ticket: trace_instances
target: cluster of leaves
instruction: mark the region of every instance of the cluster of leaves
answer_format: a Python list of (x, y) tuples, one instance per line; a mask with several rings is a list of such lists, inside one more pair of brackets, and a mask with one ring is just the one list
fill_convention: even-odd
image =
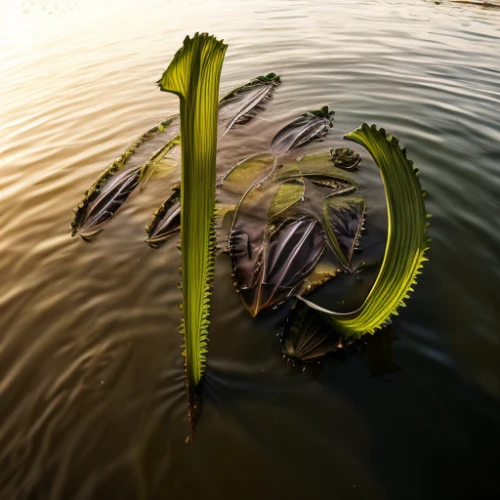
[[(98, 178), (75, 211), (72, 232), (87, 239), (97, 234), (141, 184), (168, 171), (181, 171), (181, 181), (171, 186), (169, 196), (155, 213), (146, 230), (149, 245), (157, 249), (171, 238), (181, 235), (184, 319), (181, 328), (185, 341), (186, 374), (190, 405), (190, 421), (194, 423), (198, 404), (196, 389), (205, 369), (210, 313), (210, 296), (214, 278), (215, 221), (225, 215), (232, 217), (225, 248), (232, 262), (232, 280), (244, 306), (254, 318), (264, 309), (292, 299), (294, 304), (283, 333), (283, 349), (288, 358), (305, 362), (331, 355), (386, 326), (411, 291), (423, 264), (428, 243), (426, 217), (422, 194), (415, 169), (396, 139), (374, 126), (363, 125), (344, 137), (358, 144), (359, 153), (341, 143), (323, 153), (300, 156), (300, 150), (307, 145), (325, 139), (334, 122), (334, 112), (325, 107), (306, 112), (283, 127), (270, 141), (268, 150), (244, 158), (222, 175), (218, 186), (234, 203), (216, 204), (216, 150), (224, 147), (224, 139), (232, 130), (248, 123), (262, 111), (281, 83), (280, 77), (273, 73), (255, 78), (235, 89), (218, 101), (219, 78), (226, 46), (211, 36), (198, 34), (187, 39), (158, 83), (161, 89), (180, 97), (180, 115), (171, 116), (142, 136)], [(357, 194), (357, 177), (362, 166), (362, 151), (367, 151), (380, 169), (387, 202), (388, 235), (383, 260), (377, 279), (360, 307), (351, 312), (340, 312), (321, 307), (309, 298), (310, 293), (342, 273), (351, 271), (354, 252), (359, 248), (367, 211), (367, 201)], [(172, 154), (181, 143), (181, 162)]]

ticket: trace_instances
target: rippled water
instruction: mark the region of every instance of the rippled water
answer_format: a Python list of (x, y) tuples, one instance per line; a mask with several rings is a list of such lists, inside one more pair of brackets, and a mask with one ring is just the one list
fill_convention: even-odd
[[(498, 285), (500, 281), (499, 165), (500, 155), (500, 9), (448, 2), (404, 1), (182, 1), (55, 0), (14, 2), (1, 1), (0, 38), (2, 81), (0, 88), (0, 488), (1, 499), (207, 499), (350, 498), (496, 498), (500, 493), (497, 477), (500, 436), (500, 349)], [(204, 406), (193, 447), (184, 443), (188, 430), (179, 333), (178, 253), (172, 244), (157, 252), (145, 245), (143, 228), (165, 195), (165, 183), (153, 182), (121, 212), (96, 241), (90, 244), (69, 237), (70, 211), (103, 168), (140, 134), (177, 109), (176, 97), (159, 92), (154, 85), (186, 34), (200, 30), (212, 32), (229, 43), (222, 79), (223, 91), (270, 70), (279, 73), (284, 81), (267, 111), (276, 128), (301, 112), (327, 104), (336, 111), (336, 130), (347, 133), (364, 121), (375, 122), (400, 138), (419, 167), (432, 219), (430, 260), (409, 305), (395, 322), (397, 363), (403, 368), (391, 383), (370, 377), (361, 359), (354, 357), (342, 365), (326, 366), (322, 374), (296, 372), (282, 361), (276, 333), (285, 312), (269, 313), (254, 321), (243, 310), (227, 276), (230, 264), (219, 257), (207, 377), (203, 389)]]

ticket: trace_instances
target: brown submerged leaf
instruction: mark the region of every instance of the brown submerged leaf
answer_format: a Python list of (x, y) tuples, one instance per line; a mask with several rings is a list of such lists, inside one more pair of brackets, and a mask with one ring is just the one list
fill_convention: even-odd
[(275, 90), (281, 83), (280, 77), (274, 73), (269, 73), (268, 75), (256, 77), (246, 84), (236, 88), (229, 93), (220, 101), (219, 112), (219, 139), (225, 135), (229, 130), (237, 126), (246, 124), (254, 118), (258, 112), (263, 110), (265, 102), (271, 99)]
[(294, 304), (294, 306), (288, 315), (282, 336), (283, 354), (290, 360), (306, 362), (315, 361), (342, 348), (342, 337), (334, 331), (332, 327), (322, 318), (320, 314), (299, 301)]

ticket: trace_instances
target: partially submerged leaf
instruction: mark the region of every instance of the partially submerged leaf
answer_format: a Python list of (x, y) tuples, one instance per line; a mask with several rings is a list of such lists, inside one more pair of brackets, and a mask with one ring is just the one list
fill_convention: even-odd
[(312, 218), (301, 218), (297, 220), (286, 220), (273, 230), (267, 229), (256, 256), (252, 255), (252, 243), (249, 239), (248, 233), (233, 232), (230, 244), (230, 252), (235, 268), (235, 283), (241, 294), (242, 302), (250, 313), (254, 317), (262, 310), (278, 303), (289, 297), (294, 290), (311, 272), (324, 250), (324, 236), (321, 224)]
[(268, 217), (268, 222), (272, 222), (286, 214), (290, 208), (304, 199), (304, 193), (305, 187), (304, 183), (299, 177), (285, 182), (281, 184), (273, 199), (269, 208)]
[(168, 152), (174, 144), (175, 140), (179, 133), (179, 123), (177, 115), (167, 119), (151, 129), (134, 142), (126, 151), (105, 170), (93, 185), (86, 193), (84, 199), (75, 209), (75, 216), (71, 224), (73, 237), (78, 233), (84, 238), (88, 238), (100, 231), (103, 225), (110, 220), (138, 185), (141, 177), (142, 170), (152, 159)]
[(225, 190), (232, 193), (241, 195), (250, 187), (255, 184), (258, 180), (267, 176), (272, 170), (275, 164), (275, 157), (271, 154), (265, 153), (263, 154), (253, 155), (234, 165), (232, 169), (227, 172), (223, 179), (223, 186)]
[(355, 186), (355, 174), (336, 167), (332, 161), (331, 153), (320, 153), (298, 157), (294, 163), (286, 163), (277, 166), (276, 173), (277, 180), (288, 180), (292, 178), (301, 177), (307, 178), (312, 177), (333, 179), (350, 183)]
[(266, 101), (271, 99), (276, 88), (281, 82), (280, 77), (272, 72), (265, 76), (260, 76), (241, 86), (234, 89), (220, 101), (219, 114), (219, 139), (225, 135), (231, 129), (238, 125), (244, 125), (253, 119), (258, 112), (262, 110)]
[(358, 248), (360, 236), (364, 226), (366, 207), (366, 201), (360, 198), (350, 198), (328, 197), (324, 203), (324, 212), (326, 232), (328, 239), (328, 244), (341, 263), (345, 266), (349, 266), (351, 261), (354, 250)]
[[(355, 191), (356, 187), (353, 183), (336, 178), (336, 172), (333, 172), (333, 176), (322, 174), (318, 175), (313, 173), (309, 175), (298, 178), (289, 170), (287, 175), (277, 174), (282, 178), (303, 179), (304, 189), (301, 203), (296, 203), (289, 211), (288, 215), (296, 217), (301, 216), (314, 216), (323, 226), (327, 244), (343, 267), (349, 265), (352, 252), (343, 253), (339, 240), (345, 243), (345, 238), (352, 237), (352, 247), (357, 244), (359, 237), (359, 232), (350, 235), (354, 229), (342, 228), (343, 216), (338, 219), (333, 215), (338, 212), (339, 216), (345, 211), (345, 217), (349, 213), (355, 211), (355, 206), (359, 204), (365, 207), (366, 203), (360, 198), (345, 197)], [(363, 221), (364, 212), (364, 207), (358, 219), (360, 229)]]
[(349, 148), (337, 148), (330, 151), (333, 164), (337, 167), (342, 169), (349, 170), (356, 168), (360, 164), (361, 158), (359, 154), (355, 153)]
[(384, 130), (365, 124), (345, 137), (365, 146), (376, 162), (382, 175), (387, 202), (388, 222), (388, 236), (382, 265), (378, 276), (370, 292), (360, 308), (349, 313), (339, 313), (321, 307), (301, 297), (307, 304), (324, 313), (325, 317), (330, 321), (337, 331), (347, 336), (359, 337), (366, 333), (372, 333), (389, 322), (392, 315), (397, 314), (398, 309), (411, 292), (425, 260), (424, 253), (428, 249), (427, 226), (428, 226), (421, 187), (413, 163), (407, 159), (405, 151), (400, 148), (397, 139), (391, 136), (387, 136)]
[(288, 316), (282, 335), (282, 340), (283, 352), (286, 357), (293, 362), (297, 361), (306, 362), (315, 361), (325, 356), (342, 348), (342, 338), (327, 321), (322, 318), (321, 314), (299, 301), (293, 307)]
[(139, 184), (140, 176), (140, 168), (121, 170), (109, 178), (105, 186), (92, 201), (87, 204), (85, 216), (76, 230), (83, 239), (87, 239), (100, 231), (103, 225), (109, 221), (124, 203)]
[(152, 247), (157, 248), (163, 244), (172, 236), (180, 231), (180, 186), (178, 185), (173, 188), (173, 193), (161, 206), (155, 213), (153, 219), (146, 228), (147, 236), (146, 242)]
[(275, 155), (280, 155), (303, 146), (326, 135), (329, 129), (333, 127), (334, 111), (329, 112), (328, 107), (325, 106), (319, 110), (309, 111), (297, 119), (288, 124), (276, 134), (271, 143), (271, 150)]
[[(314, 287), (319, 286), (338, 274), (338, 264), (330, 265), (323, 275), (314, 276), (304, 287), (305, 280), (309, 278), (325, 248), (325, 232), (328, 236), (327, 241), (332, 249), (336, 249), (341, 263), (347, 265), (352, 253), (350, 248), (345, 248), (347, 258), (342, 252), (338, 239), (344, 244), (356, 245), (359, 235), (351, 228), (347, 231), (340, 231), (337, 238), (331, 219), (325, 218), (324, 206), (327, 201), (356, 190), (356, 186), (345, 179), (353, 180), (353, 176), (334, 166), (329, 155), (312, 155), (319, 160), (319, 166), (313, 167), (314, 161), (305, 160), (307, 175), (302, 175), (301, 162), (281, 164), (272, 172), (267, 174), (264, 181), (259, 180), (244, 195), (237, 207), (229, 242), (234, 267), (235, 283), (245, 306), (254, 317), (260, 310), (273, 305), (296, 293), (303, 294)], [(288, 268), (286, 264), (289, 259), (295, 271), (293, 285), (286, 287)], [(350, 199), (353, 208), (346, 201), (342, 208), (350, 212), (355, 212), (355, 205), (359, 200), (365, 207), (363, 199)], [(274, 273), (274, 268), (279, 262), (281, 273)], [(358, 221), (361, 228), (364, 207)], [(307, 254), (310, 259), (301, 261)], [(336, 248), (329, 242), (333, 239)]]
[(272, 231), (269, 221), (270, 210), (281, 186), (281, 182), (276, 182), (275, 175), (267, 175), (266, 181), (256, 183), (247, 190), (237, 204), (229, 237), (229, 247), (237, 275), (241, 278), (241, 282), (236, 281), (235, 285), (243, 290), (252, 289), (265, 275), (259, 274), (259, 270), (262, 266), (262, 259), (266, 260), (263, 255), (267, 248), (269, 237)]
[(158, 83), (161, 90), (179, 95), (180, 101), (180, 110), (182, 145), (181, 210), (181, 228), (183, 311), (183, 320), (180, 329), (184, 335), (185, 347), (185, 369), (189, 403), (188, 415), (193, 433), (198, 410), (198, 400), (196, 390), (205, 370), (208, 334), (210, 322), (210, 304), (215, 261), (215, 241), (213, 217), (215, 209), (218, 102), (220, 74), (227, 46), (212, 36), (196, 33), (193, 38), (186, 37), (183, 46), (177, 53)]
[[(180, 134), (165, 144), (150, 157), (142, 167), (140, 181), (143, 186), (154, 176), (159, 177), (166, 174), (166, 170), (173, 170), (179, 165), (170, 158), (166, 157), (171, 150), (180, 144)], [(157, 174), (161, 173), (161, 175)]]
[[(140, 169), (139, 178), (140, 184), (144, 185), (149, 179), (163, 175), (178, 167), (178, 162), (167, 157), (171, 150), (180, 144), (180, 125), (179, 116), (175, 115), (162, 122), (148, 131), (129, 147), (123, 155), (110, 165), (87, 192), (84, 199), (75, 210), (75, 217), (72, 223), (72, 233), (73, 237), (77, 232), (86, 239), (99, 232), (104, 224), (110, 220), (119, 208), (123, 205), (137, 185), (130, 181), (130, 176), (122, 176), (118, 178), (126, 185), (122, 186), (112, 186), (116, 196), (115, 200), (110, 200), (108, 195), (108, 204), (105, 211), (99, 214), (92, 203), (96, 195), (102, 191), (108, 189), (107, 184), (110, 178), (123, 169)], [(265, 101), (271, 99), (275, 89), (280, 83), (280, 77), (271, 72), (266, 76), (260, 76), (233, 90), (221, 100), (218, 113), (219, 125), (219, 140), (231, 129), (238, 125), (242, 125), (248, 122), (259, 112), (263, 110)]]

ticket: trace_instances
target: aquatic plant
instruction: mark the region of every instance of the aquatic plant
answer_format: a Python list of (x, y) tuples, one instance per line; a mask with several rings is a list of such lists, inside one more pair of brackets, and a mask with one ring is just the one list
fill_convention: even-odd
[(325, 318), (334, 325), (337, 331), (347, 336), (359, 337), (367, 333), (373, 333), (388, 322), (391, 316), (398, 314), (398, 309), (408, 297), (426, 258), (424, 254), (428, 247), (426, 215), (421, 188), (412, 162), (407, 159), (405, 150), (400, 149), (398, 139), (386, 135), (385, 130), (363, 124), (360, 128), (348, 134), (346, 138), (358, 142), (368, 150), (378, 165), (384, 182), (388, 213), (388, 236), (382, 265), (376, 281), (362, 306), (355, 311), (347, 313), (337, 313), (320, 307), (309, 301), (302, 299), (310, 306), (324, 313)]
[[(376, 345), (366, 339), (389, 324), (411, 292), (425, 260), (424, 254), (428, 247), (427, 218), (417, 171), (396, 139), (377, 127), (365, 124), (335, 142), (327, 152), (302, 154), (303, 147), (324, 141), (334, 124), (334, 113), (327, 106), (304, 113), (281, 128), (269, 142), (268, 150), (246, 156), (231, 167), (217, 171), (216, 147), (223, 149), (226, 135), (256, 118), (281, 83), (281, 78), (274, 73), (255, 78), (231, 91), (218, 102), (219, 79), (226, 46), (206, 33), (187, 38), (158, 83), (161, 90), (176, 94), (180, 100), (180, 115), (171, 116), (142, 136), (98, 178), (75, 210), (72, 232), (87, 240), (102, 230), (138, 186), (169, 171), (180, 175), (180, 181), (170, 178), (169, 195), (146, 228), (148, 245), (157, 249), (180, 232), (182, 259), (183, 322), (185, 368), (189, 402), (189, 418), (193, 430), (199, 405), (197, 388), (205, 369), (210, 319), (210, 298), (213, 286), (216, 231), (225, 216), (231, 220), (223, 248), (233, 263), (231, 278), (245, 308), (254, 318), (263, 310), (291, 300), (293, 304), (282, 334), (283, 352), (288, 359), (306, 363), (346, 351), (346, 347)], [(378, 275), (359, 308), (345, 312), (319, 305), (310, 294), (343, 273), (363, 274), (363, 268), (353, 264), (354, 253), (359, 249), (366, 222), (368, 201), (358, 194), (358, 177), (362, 171), (366, 150), (380, 170), (386, 199), (388, 231), (384, 254)], [(232, 201), (221, 204), (216, 201), (216, 186)], [(181, 161), (172, 155), (181, 145)]]
[(227, 45), (206, 34), (197, 34), (192, 38), (186, 37), (183, 46), (177, 53), (158, 83), (162, 91), (174, 93), (180, 97), (180, 120), (182, 145), (180, 206), (181, 210), (181, 226), (183, 317), (180, 330), (184, 337), (184, 348), (186, 379), (189, 398), (189, 420), (194, 424), (197, 408), (196, 387), (200, 381), (205, 369), (208, 333), (210, 321), (210, 298), (214, 276), (215, 238), (213, 223), (215, 208), (218, 107), (220, 74)]

